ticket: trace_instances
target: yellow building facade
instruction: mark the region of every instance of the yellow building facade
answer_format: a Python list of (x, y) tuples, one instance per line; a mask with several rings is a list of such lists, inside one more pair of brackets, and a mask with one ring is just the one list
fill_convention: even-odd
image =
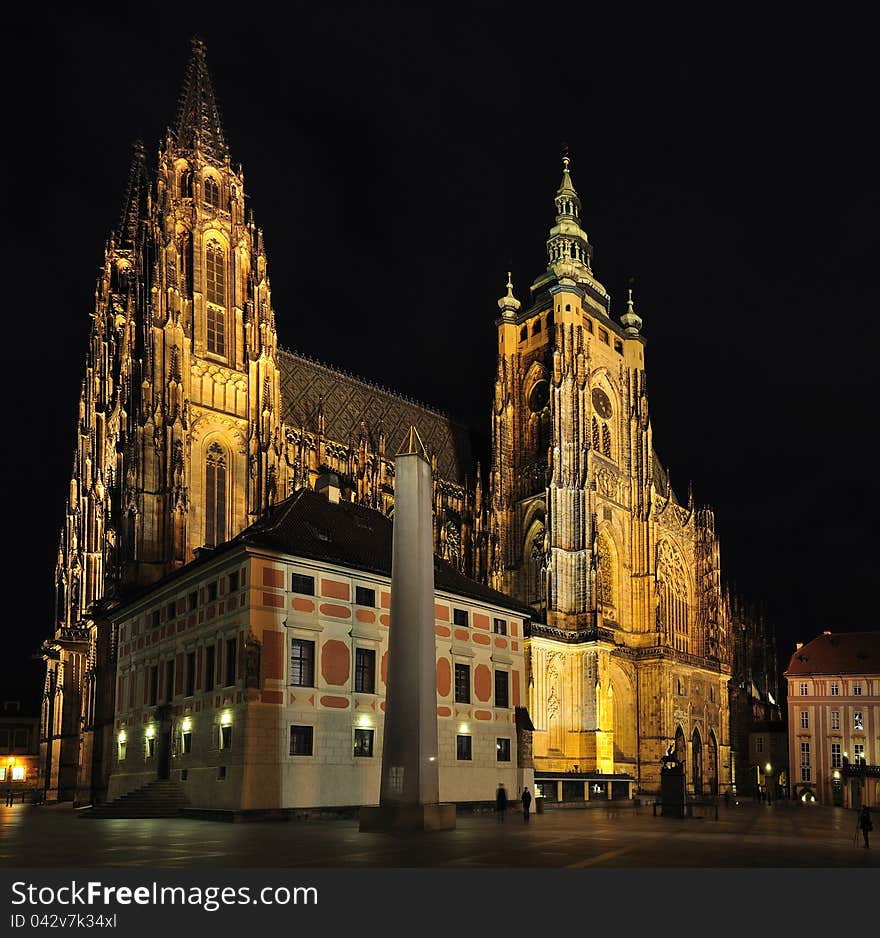
[(649, 791), (659, 785), (660, 756), (673, 744), (687, 760), (694, 792), (722, 791), (730, 782), (729, 678), (731, 653), (713, 513), (676, 497), (654, 451), (645, 376), (645, 345), (631, 296), (621, 320), (612, 320), (610, 296), (593, 274), (592, 253), (566, 159), (548, 243), (548, 269), (534, 281), (525, 307), (508, 291), (499, 302), (491, 464), (485, 495), (479, 465), (473, 466), (466, 431), (445, 415), (279, 346), (263, 236), (246, 205), (245, 174), (230, 156), (214, 97), (203, 44), (195, 41), (176, 123), (161, 145), (152, 181), (142, 146), (135, 150), (121, 221), (108, 244), (98, 284), (80, 399), (71, 480), (55, 575), (57, 602), (52, 636), (42, 647), (47, 666), (41, 732), (42, 779), (48, 800), (104, 801), (115, 748), (115, 687), (120, 644), (112, 611), (129, 598), (238, 534), (279, 502), (329, 471), (339, 476), (340, 498), (386, 515), (393, 514), (393, 454), (411, 424), (417, 427), (433, 465), (434, 552), (462, 573), (532, 608), (524, 642), (528, 680), (522, 694), (534, 723), (535, 770), (627, 776)]

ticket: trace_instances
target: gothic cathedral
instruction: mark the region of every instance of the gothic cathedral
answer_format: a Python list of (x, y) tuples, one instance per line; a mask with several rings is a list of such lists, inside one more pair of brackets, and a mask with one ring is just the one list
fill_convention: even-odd
[(730, 599), (722, 590), (713, 513), (677, 499), (652, 447), (641, 323), (631, 298), (619, 323), (612, 320), (609, 294), (593, 274), (592, 247), (582, 226), (581, 205), (565, 158), (545, 272), (535, 281), (525, 310), (509, 284), (500, 306), (488, 497), (484, 498), (479, 464), (472, 466), (467, 431), (445, 415), (278, 345), (263, 236), (246, 207), (244, 174), (230, 156), (209, 78), (204, 45), (195, 41), (178, 114), (152, 168), (142, 147), (135, 150), (121, 221), (107, 244), (96, 294), (80, 400), (69, 499), (57, 557), (54, 635), (42, 645), (46, 663), (41, 752), (47, 798), (88, 803), (104, 799), (114, 712), (116, 640), (108, 615), (114, 604), (239, 533), (276, 503), (331, 471), (345, 498), (390, 515), (393, 509), (393, 455), (407, 428), (416, 425), (433, 462), (435, 552), (467, 574), (531, 606), (528, 701), (536, 771), (627, 774), (648, 790), (658, 789), (661, 755), (673, 744), (688, 767), (692, 791), (718, 792), (732, 782), (728, 692), (732, 655), (728, 629)]

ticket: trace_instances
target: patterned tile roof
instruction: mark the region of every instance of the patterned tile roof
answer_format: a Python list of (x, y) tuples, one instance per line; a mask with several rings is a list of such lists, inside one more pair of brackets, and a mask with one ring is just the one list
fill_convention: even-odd
[(319, 402), (323, 410), (326, 437), (338, 443), (356, 445), (363, 423), (373, 449), (377, 449), (379, 433), (384, 431), (388, 456), (393, 457), (406, 439), (411, 426), (415, 426), (429, 455), (435, 454), (437, 461), (436, 477), (461, 484), (466, 476), (473, 478), (470, 438), (467, 429), (444, 414), (386, 389), (291, 351), (279, 350), (284, 423), (292, 427), (302, 427), (311, 431), (316, 430)]

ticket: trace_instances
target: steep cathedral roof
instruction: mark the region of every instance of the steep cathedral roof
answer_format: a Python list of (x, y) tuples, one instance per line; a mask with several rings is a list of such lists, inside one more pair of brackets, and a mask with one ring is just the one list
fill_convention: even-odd
[(446, 415), (404, 398), (391, 391), (286, 350), (279, 350), (282, 398), (284, 406), (283, 420), (289, 426), (314, 430), (317, 426), (319, 410), (323, 413), (326, 438), (344, 444), (357, 442), (363, 426), (375, 448), (380, 433), (384, 433), (389, 456), (396, 452), (412, 426), (416, 427), (429, 456), (435, 453), (437, 462), (436, 476), (460, 484), (472, 470), (470, 438), (467, 429)]

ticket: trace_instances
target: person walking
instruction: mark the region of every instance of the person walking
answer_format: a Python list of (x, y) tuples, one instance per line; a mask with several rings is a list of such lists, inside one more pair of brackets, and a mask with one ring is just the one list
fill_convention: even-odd
[(6, 806), (13, 806), (13, 790), (11, 786), (7, 787), (6, 796)]
[(507, 805), (507, 794), (503, 783), (500, 783), (496, 793), (496, 813), (499, 824), (505, 820)]
[(867, 805), (863, 805), (859, 815), (857, 824), (862, 833), (865, 848), (869, 849), (869, 832), (873, 829), (873, 825), (870, 812)]
[(527, 787), (524, 787), (521, 798), (522, 802), (524, 822), (528, 822), (530, 814), (530, 806), (532, 797)]

